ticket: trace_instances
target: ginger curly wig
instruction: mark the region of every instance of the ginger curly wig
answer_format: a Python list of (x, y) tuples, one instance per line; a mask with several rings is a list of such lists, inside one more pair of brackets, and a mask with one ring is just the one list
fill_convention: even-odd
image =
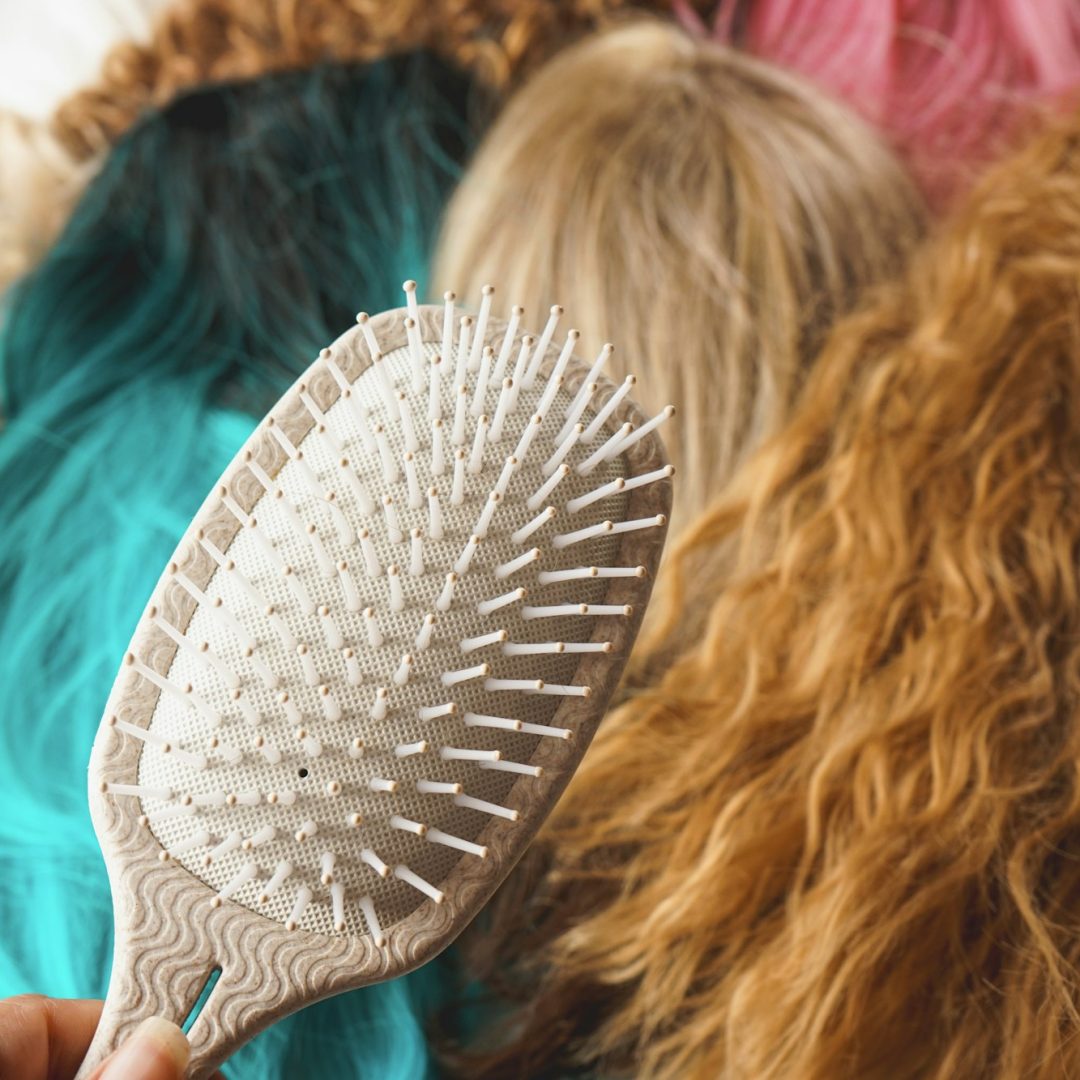
[[(468, 1060), (470, 1076), (589, 1074), (768, 1080), (835, 1078), (1058, 1078), (1080, 1074), (1080, 331), (1080, 112), (992, 170), (899, 282), (834, 330), (789, 425), (737, 474), (726, 494), (685, 532), (669, 561), (659, 614), (638, 655), (625, 700), (609, 717), (533, 857), (497, 900), (476, 963), (517, 957), (502, 986), (522, 999), (500, 1041)], [(669, 640), (694, 604), (706, 606), (701, 635), (673, 652)], [(722, 544), (732, 548), (727, 571), (710, 577), (698, 570)]]

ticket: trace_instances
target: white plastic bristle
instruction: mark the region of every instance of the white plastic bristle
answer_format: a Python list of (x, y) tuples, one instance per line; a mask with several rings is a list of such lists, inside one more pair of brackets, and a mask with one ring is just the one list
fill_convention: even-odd
[(636, 378), (630, 374), (614, 392), (583, 432), (581, 442), (591, 444), (604, 426), (608, 419), (631, 390), (636, 383)]
[(392, 612), (401, 612), (405, 606), (404, 594), (399, 569), (395, 563), (387, 568), (387, 577), (389, 592), (389, 607)]
[(242, 843), (242, 835), (237, 829), (227, 835), (220, 843), (209, 851), (204, 858), (204, 864), (208, 866), (233, 851), (239, 849)]
[(272, 765), (276, 765), (280, 763), (282, 756), (280, 751), (276, 746), (269, 742), (262, 736), (257, 736), (255, 740), (254, 744), (268, 764)]
[(410, 451), (404, 455), (404, 468), (407, 485), (407, 505), (409, 509), (414, 510), (419, 509), (423, 503), (423, 498), (418, 479), (414, 456)]
[(171, 564), (172, 577), (196, 602), (204, 607), (208, 613), (225, 625), (238, 642), (242, 650), (254, 649), (256, 640), (224, 605), (220, 597), (212, 598), (196, 586), (187, 575)]
[(479, 544), (479, 537), (473, 533), (470, 537), (460, 555), (453, 565), (454, 572), (460, 576), (464, 575), (468, 570)]
[(437, 904), (441, 904), (444, 899), (444, 893), (404, 865), (398, 865), (394, 867), (394, 876), (409, 884), (427, 896)]
[(415, 281), (410, 279), (405, 281), (402, 287), (406, 295), (407, 306), (409, 315), (416, 325), (419, 321), (419, 311), (416, 296), (417, 285)]
[(377, 425), (374, 434), (381, 464), (384, 483), (388, 486), (397, 483), (400, 474), (396, 460), (393, 455), (385, 430), (382, 425)]
[(450, 501), (453, 506), (461, 505), (464, 501), (465, 489), (466, 456), (464, 450), (459, 449), (455, 452), (454, 473)]
[(389, 868), (378, 856), (372, 849), (363, 849), (360, 853), (359, 860), (369, 866), (380, 878), (386, 878), (389, 874)]
[(558, 534), (552, 538), (552, 545), (555, 549), (560, 550), (568, 546), (614, 532), (614, 525), (611, 521), (607, 520), (564, 534)]
[(475, 539), (482, 540), (487, 537), (494, 515), (502, 500), (500, 493), (493, 490), (489, 495), (474, 529)]
[(470, 680), (487, 676), (491, 670), (488, 664), (484, 663), (465, 669), (443, 672), (440, 677), (442, 685), (448, 687), (455, 686)]
[(311, 900), (312, 895), (310, 889), (305, 886), (300, 886), (295, 895), (294, 903), (289, 917), (286, 921), (285, 926), (287, 930), (292, 931), (296, 930), (303, 915)]
[(244, 843), (249, 848), (257, 847), (273, 841), (277, 835), (277, 830), (273, 825), (267, 824), (260, 828)]
[(171, 788), (163, 786), (148, 786), (135, 784), (107, 783), (104, 789), (106, 794), (117, 795), (128, 795), (137, 797), (141, 799), (154, 799), (164, 801), (172, 800), (174, 792)]
[(370, 896), (363, 896), (358, 900), (358, 904), (375, 946), (381, 949), (385, 944), (386, 940), (377, 916), (372, 900)]
[(219, 900), (229, 898), (257, 876), (258, 869), (256, 863), (248, 862), (218, 891), (217, 896)]
[(241, 525), (245, 525), (247, 523), (249, 516), (229, 493), (227, 488), (223, 485), (219, 485), (217, 489), (217, 493), (220, 500)]
[(479, 615), (489, 615), (500, 609), (518, 601), (524, 598), (526, 594), (526, 588), (520, 587), (496, 597), (478, 602), (476, 608)]
[(418, 528), (413, 528), (410, 535), (410, 555), (409, 570), (410, 576), (422, 576), (424, 569), (422, 531)]
[(318, 833), (318, 824), (314, 821), (310, 819), (305, 819), (295, 834), (295, 839), (298, 843), (302, 843)]
[(324, 714), (328, 722), (335, 723), (341, 719), (342, 712), (330, 688), (323, 684), (319, 689), (318, 693)]
[(422, 706), (418, 708), (418, 718), (423, 721), (428, 721), (451, 715), (456, 714), (457, 710), (456, 704), (452, 702), (448, 702), (442, 704), (430, 706)]
[(245, 451), (244, 458), (245, 463), (252, 474), (266, 492), (271, 493), (277, 486), (261, 464), (257, 459), (252, 451)]
[(543, 416), (539, 413), (535, 413), (523, 431), (513, 455), (518, 461), (524, 461), (543, 421)]
[(443, 426), (441, 419), (436, 419), (432, 425), (432, 475), (439, 478), (445, 474), (446, 465), (444, 449)]
[(279, 569), (285, 565), (282, 557), (271, 540), (260, 526), (257, 518), (252, 516), (247, 519), (245, 527), (254, 538), (269, 563)]
[(465, 442), (468, 398), (468, 390), (463, 386), (456, 389), (455, 398), (454, 420), (451, 435), (451, 441), (454, 446), (460, 446)]
[(658, 514), (650, 518), (636, 519), (614, 523), (611, 532), (615, 534), (622, 534), (648, 528), (663, 527), (667, 521), (665, 514)]
[(389, 825), (393, 828), (419, 836), (424, 836), (427, 831), (427, 826), (419, 822), (394, 814), (389, 819)]
[(362, 673), (357, 659), (354, 650), (350, 648), (346, 648), (341, 651), (346, 664), (347, 679), (350, 685), (356, 687), (362, 685)]
[(509, 656), (556, 654), (560, 654), (566, 651), (566, 646), (564, 642), (518, 643), (507, 642), (503, 647), (503, 654)]
[(493, 285), (484, 285), (481, 290), (482, 296), (479, 312), (476, 323), (476, 330), (468, 364), (468, 373), (474, 373), (481, 367), (481, 355), (492, 303), (492, 298), (495, 290)]
[[(197, 708), (193, 693), (189, 692), (185, 687), (177, 686), (129, 653), (125, 658), (125, 663), (141, 676), (159, 689), (172, 695), (186, 706), (193, 709)], [(216, 725), (211, 721), (213, 726), (220, 726), (220, 717)]]
[(422, 651), (426, 649), (430, 646), (432, 640), (435, 622), (435, 617), (432, 613), (427, 613), (416, 636), (414, 644), (417, 651)]
[(243, 752), (238, 748), (231, 744), (220, 741), (217, 737), (212, 736), (208, 742), (208, 747), (229, 764), (234, 765), (243, 759)]
[[(552, 584), (567, 581), (600, 577), (600, 568), (593, 566), (554, 571), (541, 571), (536, 578), (540, 584)], [(611, 573), (607, 573), (602, 576), (641, 576), (640, 574), (632, 573), (626, 575)], [(642, 568), (624, 568), (629, 570), (644, 569)]]
[(592, 382), (583, 387), (581, 393), (585, 394), (580, 399), (580, 403), (570, 414), (554, 441), (558, 444), (564, 443), (573, 431), (577, 430), (578, 434), (575, 438), (579, 438), (584, 431), (584, 424), (581, 419), (593, 395), (598, 388), (598, 383)]
[(495, 567), (493, 572), (496, 579), (502, 580), (535, 561), (540, 557), (540, 548), (532, 548), (519, 556)]
[(563, 313), (563, 308), (558, 305), (553, 305), (550, 310), (549, 318), (536, 345), (530, 364), (525, 373), (523, 384), (526, 389), (531, 389), (534, 385), (558, 322)]
[(296, 652), (299, 657), (305, 681), (309, 687), (314, 687), (320, 684), (320, 678), (309, 649), (306, 644), (302, 643), (296, 647)]
[(348, 458), (340, 458), (339, 467), (346, 484), (357, 504), (357, 508), (362, 516), (369, 516), (374, 508), (374, 502), (370, 494), (352, 467)]
[(507, 772), (539, 778), (543, 773), (543, 767), (508, 761), (499, 760), (491, 762), (479, 762), (477, 767), (484, 769)]
[(528, 369), (532, 348), (537, 340), (530, 334), (524, 334), (522, 339), (517, 358), (512, 372), (513, 394), (511, 409), (515, 408), (518, 395), (523, 387), (525, 374)]
[(329, 607), (325, 605), (318, 607), (319, 622), (328, 645), (331, 649), (338, 650), (344, 648), (344, 640)]
[(307, 755), (312, 758), (316, 758), (322, 756), (323, 748), (320, 740), (311, 735), (307, 735), (301, 742), (302, 748)]
[(351, 575), (348, 563), (343, 560), (338, 563), (338, 574), (345, 600), (346, 606), (349, 611), (359, 611), (361, 604), (360, 596)]
[(335, 571), (335, 565), (331, 559), (320, 537), (314, 524), (310, 524), (304, 531), (320, 570), (324, 577), (332, 577)]
[(264, 615), (276, 632), (287, 651), (295, 650), (298, 644), (284, 620), (273, 605), (267, 605), (264, 611)]
[(520, 816), (518, 810), (508, 808), (469, 796), (465, 794), (461, 794), (454, 797), (454, 801), (457, 806), (468, 808), (493, 816), (497, 816), (513, 821), (519, 820)]
[(429, 389), (427, 415), (429, 421), (435, 421), (441, 419), (441, 384), (442, 358), (438, 355), (433, 356), (429, 365)]
[(500, 629), (489, 633), (460, 640), (460, 648), (462, 653), (468, 653), (492, 644), (504, 642), (508, 635), (506, 630)]
[(404, 537), (399, 516), (393, 498), (387, 494), (382, 502), (388, 537), (391, 543), (397, 544), (402, 542)]
[(345, 896), (344, 887), (340, 882), (334, 882), (330, 888), (334, 929), (339, 932), (343, 932), (346, 928), (344, 900)]
[(578, 394), (567, 408), (566, 413), (567, 417), (573, 416), (576, 411), (579, 416), (585, 402), (590, 398), (595, 389), (595, 384), (603, 369), (614, 350), (614, 345), (610, 343), (605, 343), (580, 387)]
[(392, 376), (382, 355), (374, 356), (372, 366), (376, 373), (376, 383), (390, 420), (396, 422), (399, 418), (398, 401)]
[(460, 838), (437, 829), (429, 828), (426, 833), (428, 841), (481, 857), (486, 859), (488, 852), (487, 847)]
[(210, 844), (212, 838), (210, 832), (204, 828), (190, 835), (187, 839), (175, 843), (168, 849), (170, 856), (175, 857), (197, 850)]
[(456, 359), (454, 383), (455, 389), (465, 387), (468, 359), (473, 321), (471, 316), (465, 315), (459, 321), (459, 334)]
[(399, 665), (393, 677), (394, 683), (399, 686), (403, 686), (407, 684), (412, 671), (413, 661), (411, 654), (404, 654), (401, 658)]
[(400, 420), (406, 451), (416, 454), (420, 447), (410, 405), (408, 399), (404, 393), (398, 393), (398, 400), (400, 415)]
[(259, 896), (259, 903), (266, 904), (272, 896), (276, 894), (284, 882), (293, 873), (293, 864), (285, 860), (280, 860), (277, 864), (273, 874), (263, 887)]
[(625, 478), (619, 477), (586, 494), (567, 501), (566, 508), (569, 513), (577, 513), (582, 509), (602, 499), (622, 492), (626, 486)]
[(514, 399), (514, 382), (512, 378), (505, 378), (502, 383), (494, 417), (488, 435), (489, 441), (495, 443), (501, 440), (503, 428), (507, 417), (513, 409)]
[(346, 823), (349, 828), (358, 828), (363, 824), (364, 820), (363, 815), (358, 812), (352, 812), (346, 819)]
[(424, 740), (419, 740), (414, 742), (405, 744), (400, 744), (395, 747), (395, 755), (399, 757), (407, 757), (416, 755), (426, 753), (429, 748), (428, 742)]
[(572, 603), (544, 606), (533, 606), (523, 605), (521, 613), (523, 619), (531, 619), (549, 617), (557, 618), (570, 617), (577, 615), (586, 615), (590, 613), (590, 606), (583, 603)]
[(325, 429), (325, 434), (333, 438), (330, 434), (326, 415), (311, 395), (309, 387), (302, 382), (297, 388), (302, 403), (316, 425)]
[(587, 698), (591, 696), (592, 692), (591, 687), (587, 686), (545, 683), (543, 687), (538, 693), (550, 696), (573, 697)]
[(470, 748), (463, 748), (444, 746), (440, 748), (440, 757), (445, 760), (490, 761), (497, 761), (501, 759), (501, 753), (497, 750), (486, 750)]
[(510, 317), (500, 350), (491, 377), (491, 383), (495, 386), (501, 386), (505, 375), (507, 365), (524, 311), (522, 307), (516, 305), (512, 308)]
[(535, 693), (541, 692), (545, 685), (542, 679), (534, 679), (487, 678), (484, 684), (484, 689), (489, 692), (498, 692), (503, 691)]
[(549, 476), (558, 470), (582, 433), (584, 427), (580, 424), (576, 424), (571, 428), (566, 437), (559, 442), (552, 454), (542, 467), (542, 471), (545, 476)]
[(324, 885), (330, 885), (334, 879), (334, 870), (336, 861), (335, 854), (329, 851), (324, 851), (320, 858), (320, 882)]
[(517, 546), (524, 544), (533, 534), (554, 517), (556, 512), (554, 506), (548, 506), (523, 526), (511, 534), (511, 541)]
[(573, 736), (573, 732), (569, 729), (555, 727), (531, 723), (523, 723), (521, 729), (521, 733), (531, 735), (556, 738), (562, 740), (570, 740)]
[(377, 777), (369, 779), (368, 786), (370, 790), (378, 792), (389, 793), (395, 793), (399, 785), (395, 780)]
[(444, 310), (442, 332), (442, 353), (443, 357), (449, 357), (452, 346), (455, 311), (454, 305), (455, 295), (452, 291), (446, 291), (444, 295)]
[(624, 453), (675, 414), (675, 408), (671, 405), (667, 405), (654, 417), (628, 435), (615, 447), (609, 452), (608, 459)]
[(471, 727), (480, 727), (519, 732), (523, 729), (523, 722), (517, 719), (507, 718), (491, 715), (466, 712), (463, 718), (464, 725)]
[(192, 803), (197, 806), (225, 806), (227, 797), (225, 792), (220, 790), (198, 793), (192, 796)]
[(273, 794), (273, 799), (268, 795), (268, 802), (275, 803), (279, 803), (285, 806), (290, 806), (295, 804), (297, 800), (296, 792), (290, 789), (284, 789)]
[(482, 414), (479, 418), (475, 429), (471, 452), (468, 463), (468, 470), (471, 475), (479, 475), (483, 467), (483, 456), (489, 424), (487, 414)]
[(517, 456), (511, 455), (505, 461), (499, 477), (493, 489), (501, 498), (505, 496), (514, 473), (519, 463)]
[(570, 471), (570, 466), (564, 463), (557, 466), (548, 478), (534, 494), (525, 500), (528, 509), (535, 511), (545, 503), (558, 484)]
[(299, 453), (297, 448), (282, 429), (274, 417), (270, 415), (265, 422), (265, 426), (272, 436), (278, 443), (289, 458), (295, 461), (299, 459)]
[(386, 687), (379, 687), (376, 692), (373, 704), (369, 712), (370, 718), (378, 723), (385, 719), (388, 713), (389, 709), (388, 697), (389, 693)]
[(590, 455), (576, 466), (576, 470), (579, 475), (584, 476), (588, 475), (600, 464), (616, 454), (632, 430), (631, 422), (626, 422), (598, 448)]
[(671, 478), (675, 472), (675, 467), (669, 464), (659, 469), (626, 480), (625, 484), (624, 491), (628, 492), (635, 489), (660, 480)]
[(363, 617), (369, 646), (374, 649), (378, 649), (382, 646), (384, 639), (377, 622), (376, 614), (373, 608), (368, 607), (363, 610)]
[(411, 362), (412, 384), (412, 393), (417, 394), (421, 393), (424, 387), (424, 364), (420, 336), (416, 319), (408, 316), (404, 321)]
[(579, 330), (571, 329), (568, 333), (564, 345), (548, 379), (543, 393), (537, 406), (537, 411), (546, 417), (562, 382), (564, 374), (580, 336)]
[(362, 555), (365, 565), (365, 570), (368, 578), (375, 578), (381, 575), (381, 567), (379, 563), (377, 553), (372, 539), (369, 530), (363, 529), (358, 536)]
[(462, 784), (453, 782), (433, 781), (425, 779), (419, 779), (416, 783), (416, 787), (419, 792), (425, 794), (460, 794), (462, 790)]
[(363, 741), (359, 738), (354, 738), (348, 748), (348, 754), (353, 760), (358, 760), (363, 757), (365, 748)]
[(494, 350), (489, 346), (484, 346), (479, 371), (469, 411), (471, 416), (476, 418), (483, 414), (491, 370), (494, 360)]
[(291, 565), (285, 565), (281, 571), (298, 604), (305, 615), (311, 615), (315, 610), (315, 604), (303, 583), (300, 579)]
[(436, 609), (441, 612), (445, 612), (449, 610), (452, 603), (454, 588), (458, 579), (458, 575), (452, 571), (446, 575), (443, 587), (435, 603)]
[(377, 339), (370, 325), (370, 317), (367, 312), (360, 311), (356, 317), (356, 321), (361, 328), (369, 354), (373, 358), (378, 355), (381, 355), (381, 348)]

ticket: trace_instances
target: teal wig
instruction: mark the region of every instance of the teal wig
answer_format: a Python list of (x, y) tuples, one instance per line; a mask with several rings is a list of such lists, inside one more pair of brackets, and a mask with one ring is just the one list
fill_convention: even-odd
[[(121, 655), (156, 577), (202, 498), (264, 411), (325, 343), (348, 327), (357, 310), (396, 306), (404, 278), (422, 278), (440, 212), (471, 141), (469, 118), (478, 108), (465, 79), (424, 54), (361, 67), (328, 67), (194, 92), (145, 120), (115, 149), (51, 253), (5, 300), (0, 333), (0, 404), (8, 422), (0, 438), (0, 755), (0, 996), (29, 991), (65, 996), (102, 996), (111, 958), (111, 908), (106, 878), (86, 810), (85, 771), (89, 747)], [(430, 1072), (422, 1018), (439, 1005), (441, 972), (437, 964), (407, 978), (327, 1001), (279, 1024), (246, 1048), (226, 1069), (229, 1077), (418, 1077)]]

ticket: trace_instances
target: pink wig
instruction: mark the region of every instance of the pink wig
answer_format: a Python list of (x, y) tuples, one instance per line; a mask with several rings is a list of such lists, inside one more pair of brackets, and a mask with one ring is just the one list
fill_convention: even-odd
[(997, 154), (1032, 114), (1080, 86), (1080, 4), (1075, 0), (760, 0), (722, 0), (709, 29), (685, 0), (675, 0), (676, 11), (687, 28), (728, 42), (734, 37), (751, 53), (800, 72), (844, 99), (885, 132), (904, 156), (932, 202), (940, 208), (970, 183), (981, 167)]

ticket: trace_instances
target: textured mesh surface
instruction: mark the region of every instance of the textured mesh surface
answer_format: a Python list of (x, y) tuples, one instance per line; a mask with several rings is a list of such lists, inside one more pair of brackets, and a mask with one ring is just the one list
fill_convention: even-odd
[[(305, 523), (313, 523), (333, 563), (346, 559), (363, 607), (373, 607), (385, 643), (371, 649), (361, 611), (349, 611), (339, 575), (323, 576), (310, 543), (299, 536), (276, 498), (265, 494), (253, 509), (260, 530), (295, 571), (315, 605), (326, 605), (362, 670), (361, 686), (351, 686), (340, 650), (330, 647), (320, 615), (307, 613), (250, 529), (241, 529), (227, 553), (240, 571), (278, 611), (296, 640), (307, 647), (318, 676), (340, 708), (340, 720), (328, 720), (317, 688), (309, 686), (300, 660), (231, 572), (217, 570), (207, 589), (258, 640), (257, 656), (282, 679), (281, 689), (268, 689), (219, 612), (199, 604), (186, 631), (191, 642), (203, 642), (240, 677), (242, 694), (261, 718), (257, 726), (246, 719), (221, 675), (189, 649), (179, 649), (168, 675), (171, 684), (190, 686), (223, 720), (216, 730), (175, 694), (161, 694), (150, 728), (176, 747), (207, 756), (201, 770), (149, 743), (140, 758), (139, 784), (172, 789), (170, 799), (142, 799), (152, 830), (168, 851), (207, 829), (211, 841), (173, 856), (217, 891), (250, 863), (256, 874), (230, 898), (276, 920), (288, 921), (300, 886), (313, 893), (298, 925), (322, 933), (335, 933), (330, 888), (321, 881), (323, 853), (334, 854), (333, 880), (344, 887), (345, 933), (368, 931), (356, 901), (370, 895), (384, 929), (408, 915), (426, 900), (422, 892), (392, 874), (384, 879), (358, 857), (367, 848), (391, 867), (403, 865), (438, 887), (458, 860), (477, 858), (389, 825), (392, 814), (473, 841), (491, 820), (487, 813), (456, 805), (452, 794), (421, 794), (418, 779), (459, 783), (468, 795), (502, 806), (518, 775), (440, 757), (442, 746), (498, 750), (506, 761), (528, 763), (541, 736), (465, 726), (466, 711), (549, 725), (561, 696), (485, 689), (483, 677), (444, 687), (441, 674), (487, 662), (492, 676), (570, 684), (579, 654), (506, 656), (498, 643), (464, 654), (461, 639), (505, 629), (511, 641), (590, 641), (597, 619), (585, 615), (523, 620), (519, 601), (486, 616), (477, 614), (476, 603), (524, 585), (527, 604), (600, 603), (609, 583), (602, 577), (541, 586), (538, 571), (613, 563), (621, 538), (609, 535), (555, 550), (550, 538), (607, 519), (621, 521), (628, 496), (617, 494), (570, 515), (565, 502), (624, 474), (620, 458), (581, 478), (573, 469), (547, 501), (559, 513), (520, 546), (510, 536), (535, 515), (524, 502), (546, 480), (540, 468), (550, 454), (571, 398), (561, 389), (525, 461), (520, 464), (470, 567), (457, 583), (451, 609), (438, 615), (432, 645), (417, 652), (414, 639), (475, 527), (491, 489), (535, 409), (545, 382), (523, 391), (498, 444), (487, 444), (481, 475), (467, 475), (464, 504), (451, 506), (453, 387), (444, 374), (442, 388), (447, 469), (433, 478), (426, 392), (411, 399), (421, 448), (415, 455), (420, 491), (438, 487), (445, 534), (439, 542), (428, 538), (428, 507), (408, 508), (405, 475), (388, 488), (377, 453), (365, 454), (351, 406), (342, 397), (327, 412), (328, 426), (377, 503), (388, 493), (395, 499), (405, 540), (392, 544), (381, 507), (365, 518), (340, 474), (339, 454), (316, 426), (300, 445), (305, 462), (336, 496), (350, 523), (370, 530), (381, 567), (400, 566), (405, 610), (390, 611), (388, 577), (368, 577), (359, 544), (343, 546), (327, 505), (313, 494), (299, 464), (288, 461), (275, 480)], [(397, 460), (407, 451), (402, 427), (387, 417), (372, 367), (354, 383), (353, 393), (371, 409), (372, 423), (382, 422)], [(207, 852), (235, 831), (248, 840), (269, 824), (276, 837), (249, 850), (237, 848), (204, 865)], [(322, 753), (310, 757), (279, 697), (286, 690)], [(410, 354), (403, 347), (384, 357), (400, 389), (409, 387)], [(534, 547), (541, 549), (540, 559), (501, 581), (492, 569)], [(187, 796), (239, 795), (236, 805), (198, 806), (173, 817)], [(292, 863), (292, 873), (267, 903), (258, 897), (281, 860)], [(409, 531), (423, 530), (424, 573), (411, 577)], [(389, 715), (377, 723), (370, 715), (377, 687), (389, 687)], [(417, 709), (453, 701), (456, 714), (421, 721)], [(415, 658), (408, 684), (395, 686), (394, 675), (405, 652)], [(253, 744), (257, 736), (281, 752), (280, 763), (270, 764)], [(394, 747), (423, 740), (430, 745), (425, 753), (399, 758)], [(566, 461), (573, 466), (594, 451), (606, 433), (590, 446), (576, 446)], [(397, 781), (395, 793), (371, 791), (372, 777)], [(268, 793), (296, 792), (293, 805), (267, 802)], [(487, 391), (484, 412), (494, 415), (500, 388)], [(470, 414), (463, 448), (471, 454), (476, 421)], [(318, 832), (299, 843), (294, 836), (310, 820)], [(366, 746), (360, 759), (348, 754), (356, 737)], [(242, 752), (235, 764), (226, 761), (229, 746)], [(354, 812), (364, 817), (359, 828), (349, 823)]]

